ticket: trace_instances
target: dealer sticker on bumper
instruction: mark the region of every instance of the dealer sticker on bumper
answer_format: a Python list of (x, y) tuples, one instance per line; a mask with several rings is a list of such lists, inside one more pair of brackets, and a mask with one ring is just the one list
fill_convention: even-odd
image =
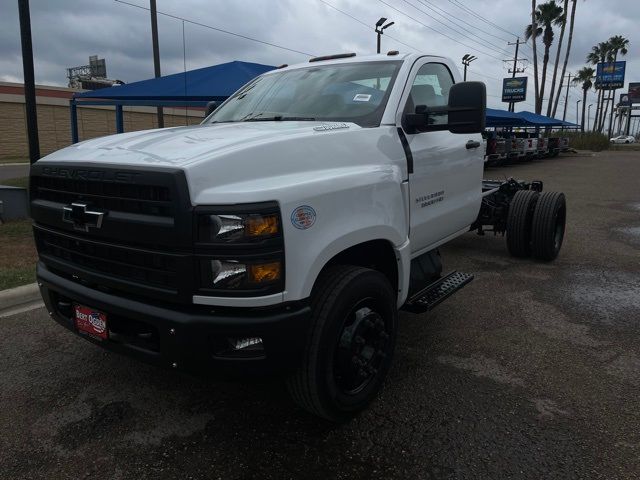
[(86, 306), (76, 304), (74, 307), (74, 319), (75, 325), (79, 333), (86, 334), (96, 339), (105, 340), (108, 338), (107, 315), (103, 313)]

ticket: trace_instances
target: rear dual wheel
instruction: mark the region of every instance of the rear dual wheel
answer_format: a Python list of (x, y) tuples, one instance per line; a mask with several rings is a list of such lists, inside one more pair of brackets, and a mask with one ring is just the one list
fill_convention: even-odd
[(534, 257), (540, 260), (549, 261), (554, 260), (558, 255), (562, 245), (564, 237), (566, 222), (566, 202), (564, 194), (557, 192), (546, 192), (541, 194), (538, 200), (533, 217), (531, 232), (532, 253)]
[(558, 255), (563, 242), (566, 222), (566, 205), (565, 196), (558, 192), (545, 192), (540, 195), (537, 191), (523, 190), (516, 193), (511, 203), (507, 217), (507, 246), (511, 255), (517, 257), (527, 257), (531, 255), (537, 259), (547, 261), (554, 260)]

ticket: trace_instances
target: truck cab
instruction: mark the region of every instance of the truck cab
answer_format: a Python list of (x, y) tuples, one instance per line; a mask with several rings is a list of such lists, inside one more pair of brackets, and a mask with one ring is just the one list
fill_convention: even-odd
[[(491, 225), (514, 239), (509, 251), (549, 259), (558, 254), (564, 232), (564, 198), (552, 202), (553, 222), (537, 240), (529, 227), (535, 219), (541, 183), (511, 182), (484, 184), (482, 140), (486, 100), (484, 83), (462, 81), (452, 61), (438, 56), (392, 53), (372, 56), (335, 55), (267, 72), (241, 88), (196, 126), (133, 132), (90, 140), (63, 149), (38, 161), (31, 170), (30, 203), (39, 258), (36, 275), (51, 318), (97, 345), (161, 366), (192, 371), (259, 374), (276, 371), (286, 375), (289, 392), (301, 407), (330, 420), (342, 420), (358, 412), (372, 400), (381, 386), (393, 356), (399, 309), (427, 311), (473, 278), (458, 272), (443, 277), (439, 246), (469, 231)], [(507, 231), (509, 203), (526, 193), (527, 200), (519, 200), (518, 227)]]

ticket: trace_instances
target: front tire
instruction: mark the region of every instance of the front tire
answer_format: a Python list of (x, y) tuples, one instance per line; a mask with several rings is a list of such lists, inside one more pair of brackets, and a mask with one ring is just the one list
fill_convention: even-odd
[(344, 421), (365, 408), (377, 395), (389, 369), (395, 345), (397, 326), (396, 294), (384, 275), (374, 270), (346, 265), (329, 267), (320, 276), (312, 294), (311, 306), (312, 310), (310, 330), (302, 364), (287, 380), (288, 391), (299, 406), (313, 414), (335, 422)]

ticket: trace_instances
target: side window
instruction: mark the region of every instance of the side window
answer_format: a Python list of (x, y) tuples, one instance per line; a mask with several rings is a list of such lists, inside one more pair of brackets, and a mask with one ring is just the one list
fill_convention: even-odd
[[(423, 105), (429, 107), (433, 107), (444, 106), (448, 104), (449, 91), (454, 82), (450, 72), (445, 65), (437, 63), (428, 63), (419, 68), (414, 80), (404, 112), (407, 113), (415, 112), (415, 107)], [(443, 124), (447, 123), (446, 114), (429, 117), (436, 124)]]

